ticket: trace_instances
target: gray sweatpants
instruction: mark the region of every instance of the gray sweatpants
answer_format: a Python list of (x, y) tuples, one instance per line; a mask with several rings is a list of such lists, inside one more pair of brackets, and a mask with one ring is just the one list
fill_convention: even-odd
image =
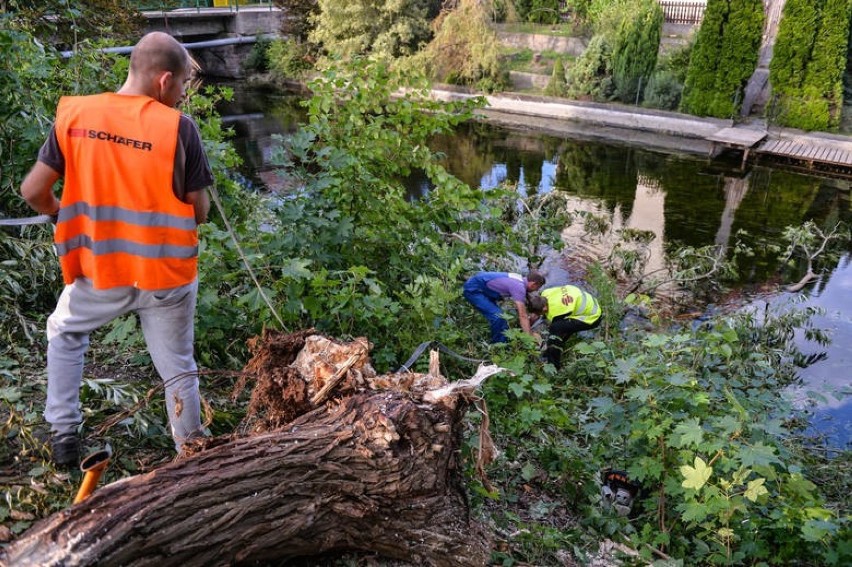
[(197, 280), (187, 285), (165, 290), (144, 291), (130, 286), (96, 291), (87, 278), (80, 278), (65, 287), (47, 324), (48, 351), (47, 356), (48, 386), (45, 416), (54, 434), (73, 433), (82, 421), (79, 398), (82, 380), (84, 357), (89, 345), (89, 336), (92, 331), (133, 310), (138, 314), (147, 346), (155, 367), (165, 384), (166, 405), (173, 438), (178, 452), (187, 438), (201, 434), (199, 386), (196, 363), (193, 356), (194, 316), (198, 286)]

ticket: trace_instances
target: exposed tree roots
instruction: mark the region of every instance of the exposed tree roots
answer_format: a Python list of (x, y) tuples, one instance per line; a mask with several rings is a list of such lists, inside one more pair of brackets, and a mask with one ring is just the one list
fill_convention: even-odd
[(363, 338), (344, 345), (308, 331), (285, 335), (268, 333), (252, 344), (253, 358), (246, 367), (240, 388), (255, 380), (245, 432), (231, 437), (194, 441), (182, 458), (148, 473), (105, 486), (81, 503), (41, 521), (11, 545), (0, 562), (5, 565), (184, 565), (253, 565), (340, 550), (363, 550), (419, 564), (453, 566), (486, 564), (491, 542), (485, 530), (470, 518), (459, 468), (460, 423), (471, 391), (498, 368), (488, 367), (471, 380), (450, 384), (436, 373), (376, 376), (368, 360), (369, 343)]

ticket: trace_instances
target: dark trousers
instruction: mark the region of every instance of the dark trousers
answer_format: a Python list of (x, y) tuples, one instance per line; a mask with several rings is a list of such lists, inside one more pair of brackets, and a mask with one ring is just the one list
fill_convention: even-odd
[(598, 327), (601, 321), (602, 317), (591, 324), (570, 317), (565, 315), (554, 318), (549, 327), (549, 337), (547, 346), (543, 354), (544, 361), (554, 365), (557, 369), (561, 367), (561, 361), (563, 348), (566, 341), (570, 336), (578, 332), (591, 329)]
[(508, 342), (504, 333), (508, 328), (508, 323), (503, 317), (503, 312), (496, 302), (482, 291), (470, 288), (466, 286), (463, 292), (465, 299), (473, 305), (475, 309), (481, 313), (489, 323), (490, 331), (490, 339), (491, 343), (497, 343)]

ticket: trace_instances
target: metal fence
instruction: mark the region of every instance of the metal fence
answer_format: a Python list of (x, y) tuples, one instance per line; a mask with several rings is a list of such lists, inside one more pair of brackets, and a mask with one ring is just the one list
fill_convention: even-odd
[(241, 7), (258, 6), (272, 8), (274, 4), (273, 0), (138, 0), (131, 3), (140, 11), (166, 11), (178, 9), (187, 9), (189, 8), (198, 9), (214, 7), (223, 8), (227, 8), (238, 11)]
[(683, 24), (697, 24), (702, 21), (706, 7), (706, 0), (659, 0), (661, 6), (663, 10), (666, 23)]

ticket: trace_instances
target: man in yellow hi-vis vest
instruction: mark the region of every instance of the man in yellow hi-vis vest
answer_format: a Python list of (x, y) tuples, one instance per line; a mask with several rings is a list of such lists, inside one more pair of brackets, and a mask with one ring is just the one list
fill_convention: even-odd
[(549, 323), (549, 339), (543, 355), (545, 361), (551, 363), (557, 368), (561, 368), (561, 361), (562, 351), (565, 341), (574, 333), (595, 328), (601, 323), (602, 311), (598, 301), (594, 296), (578, 287), (570, 285), (550, 288), (541, 291), (540, 296), (531, 298), (529, 302), (529, 309), (531, 313), (544, 315)]

